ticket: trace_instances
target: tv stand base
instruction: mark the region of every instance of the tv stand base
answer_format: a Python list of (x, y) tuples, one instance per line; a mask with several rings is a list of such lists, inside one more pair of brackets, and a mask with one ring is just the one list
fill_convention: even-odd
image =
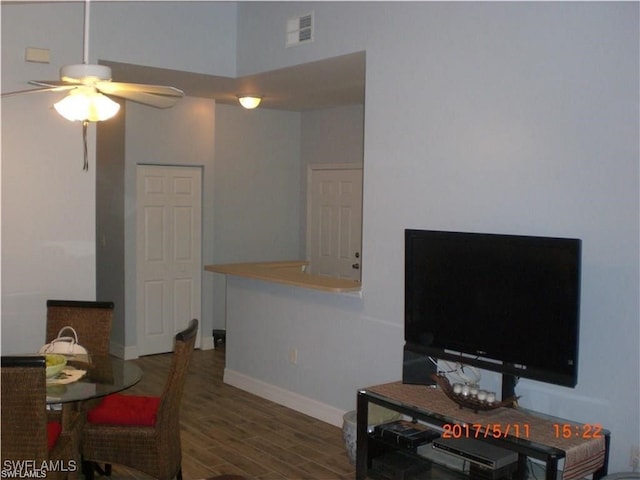
[[(558, 480), (558, 462), (565, 459), (572, 448), (596, 449), (594, 471), (586, 472), (582, 476), (592, 473), (594, 480), (601, 479), (607, 474), (610, 443), (610, 433), (603, 429), (599, 431), (599, 439), (570, 439), (566, 441), (554, 434), (554, 426), (567, 425), (582, 429), (581, 424), (519, 409), (506, 408), (476, 413), (465, 409), (461, 409), (440, 390), (422, 385), (408, 385), (401, 382), (374, 386), (358, 392), (357, 423), (356, 479), (363, 480), (368, 477), (408, 479), (412, 476), (385, 477), (379, 468), (374, 468), (374, 459), (378, 467), (383, 460), (376, 458), (391, 453), (368, 434), (368, 409), (370, 402), (398, 412), (426, 424), (444, 433), (461, 432), (458, 438), (467, 432), (480, 441), (515, 452), (517, 456), (515, 471), (490, 472), (475, 467), (471, 473), (468, 461), (465, 472), (456, 471), (419, 456), (417, 449), (402, 451), (405, 470), (411, 470), (411, 460), (418, 462), (417, 468), (427, 471), (424, 478), (429, 478), (428, 470), (421, 462), (429, 462), (431, 468), (448, 470), (453, 478), (485, 478), (493, 480), (509, 474), (506, 478), (526, 479), (528, 475), (528, 459), (537, 459), (544, 464), (544, 479), (549, 480)], [(513, 430), (507, 436), (504, 429), (496, 431), (496, 425), (500, 426), (501, 419), (508, 419), (511, 424), (527, 425), (528, 429), (521, 429), (518, 437)], [(445, 478), (438, 473), (437, 480)]]

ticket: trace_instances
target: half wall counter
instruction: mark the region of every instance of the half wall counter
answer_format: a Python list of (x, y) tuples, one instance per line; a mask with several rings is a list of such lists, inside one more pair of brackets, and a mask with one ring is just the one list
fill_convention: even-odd
[(333, 293), (344, 293), (359, 292), (362, 284), (358, 281), (325, 276), (307, 273), (308, 261), (280, 261), (275, 262), (241, 263), (213, 265), (205, 265), (205, 271), (249, 278), (270, 282)]

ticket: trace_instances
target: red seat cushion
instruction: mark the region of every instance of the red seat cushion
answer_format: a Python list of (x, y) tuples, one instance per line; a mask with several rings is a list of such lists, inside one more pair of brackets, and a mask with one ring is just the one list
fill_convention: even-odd
[(113, 394), (105, 397), (99, 405), (88, 412), (87, 419), (88, 423), (101, 424), (127, 425), (138, 426), (151, 426), (155, 425), (157, 418), (157, 414), (161, 397), (124, 395), (120, 394)]
[(47, 442), (48, 450), (51, 450), (55, 445), (60, 434), (62, 430), (62, 426), (60, 422), (48, 422), (47, 427)]

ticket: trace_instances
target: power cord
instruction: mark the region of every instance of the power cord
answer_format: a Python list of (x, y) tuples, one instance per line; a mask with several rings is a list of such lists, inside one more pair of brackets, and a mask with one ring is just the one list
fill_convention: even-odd
[(453, 364), (447, 361), (443, 361), (443, 365), (448, 369), (441, 372), (448, 376), (450, 375), (457, 378), (454, 378), (466, 384), (475, 385), (480, 384), (481, 376), (480, 371), (474, 367), (463, 364), (464, 363), (457, 362)]

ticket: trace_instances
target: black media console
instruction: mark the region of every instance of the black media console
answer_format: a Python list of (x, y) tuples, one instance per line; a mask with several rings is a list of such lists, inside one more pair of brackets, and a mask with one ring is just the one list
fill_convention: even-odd
[[(358, 392), (357, 411), (357, 434), (356, 479), (363, 480), (367, 478), (408, 480), (413, 478), (442, 480), (449, 479), (526, 479), (528, 475), (528, 458), (535, 459), (545, 464), (545, 480), (557, 480), (559, 463), (563, 460), (565, 472), (584, 464), (592, 465), (591, 470), (578, 477), (593, 473), (593, 479), (600, 479), (607, 474), (610, 443), (610, 432), (596, 424), (586, 425), (518, 408), (505, 408), (476, 412), (460, 408), (438, 388), (395, 382), (366, 388)], [(368, 419), (369, 402), (398, 412), (411, 419), (425, 424), (441, 433), (440, 439), (419, 448), (401, 448), (376, 434), (377, 429), (369, 432)], [(469, 469), (457, 471), (440, 459), (444, 457), (464, 459)], [(578, 454), (581, 462), (570, 463)], [(437, 449), (440, 455), (429, 455)]]

